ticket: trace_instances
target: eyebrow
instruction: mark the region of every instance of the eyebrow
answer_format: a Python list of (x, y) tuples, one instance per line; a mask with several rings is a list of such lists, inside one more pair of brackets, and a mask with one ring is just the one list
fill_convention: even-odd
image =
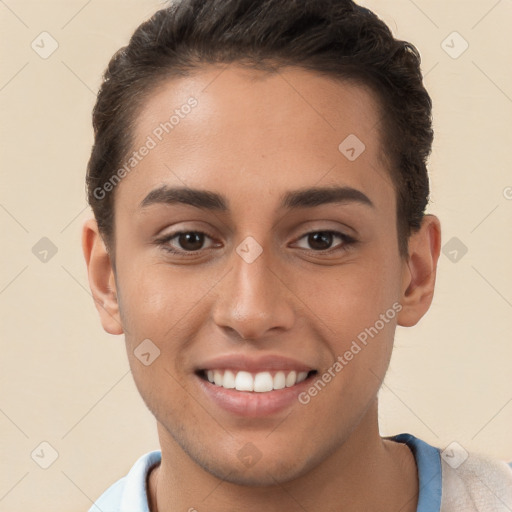
[[(373, 202), (362, 192), (354, 188), (345, 186), (346, 187), (318, 187), (306, 188), (288, 192), (282, 195), (280, 207), (286, 209), (310, 208), (333, 203), (357, 203), (374, 208)], [(140, 208), (145, 208), (151, 205), (160, 204), (172, 205), (180, 203), (212, 211), (225, 212), (229, 210), (228, 201), (221, 195), (214, 192), (186, 187), (171, 187), (163, 185), (148, 193), (140, 204)]]

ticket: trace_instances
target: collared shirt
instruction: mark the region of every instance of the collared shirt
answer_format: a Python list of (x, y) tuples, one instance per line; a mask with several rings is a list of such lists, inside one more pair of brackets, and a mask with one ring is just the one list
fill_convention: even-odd
[[(443, 491), (454, 489), (453, 478), (448, 483), (445, 478), (450, 472), (450, 468), (442, 461), (440, 449), (432, 446), (408, 433), (404, 433), (384, 438), (394, 441), (404, 443), (410, 448), (415, 458), (418, 470), (419, 490), (417, 512), (443, 512), (441, 506)], [(141, 456), (135, 463), (127, 475), (108, 488), (89, 510), (89, 512), (149, 512), (146, 482), (150, 470), (161, 462), (161, 450), (156, 450)], [(497, 485), (502, 487), (510, 483), (512, 489), (512, 470), (508, 467), (504, 470), (505, 464), (501, 462), (500, 471), (505, 471), (504, 477), (500, 472), (500, 479)], [(490, 505), (485, 505), (481, 509), (477, 504), (472, 511), (493, 511), (502, 510), (497, 508), (489, 501), (485, 501)], [(510, 499), (509, 488), (506, 496), (498, 496), (498, 491), (492, 494), (506, 506), (504, 499)], [(453, 496), (444, 496), (443, 499), (449, 499), (456, 502), (458, 498)], [(459, 453), (454, 455), (460, 461), (464, 454)], [(479, 499), (465, 494), (463, 489), (464, 498)], [(443, 480), (443, 468), (448, 468), (444, 472), (446, 476)], [(453, 490), (453, 494), (461, 491)]]

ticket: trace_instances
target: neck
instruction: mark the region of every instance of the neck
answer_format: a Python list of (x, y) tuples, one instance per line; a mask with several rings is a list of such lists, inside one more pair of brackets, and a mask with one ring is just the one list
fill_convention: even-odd
[(309, 472), (290, 481), (268, 486), (246, 486), (229, 482), (229, 476), (224, 480), (219, 479), (198, 465), (187, 455), (162, 426), (158, 423), (158, 430), (162, 452), (162, 463), (151, 472), (148, 481), (150, 512), (182, 510), (207, 510), (211, 512), (224, 512), (228, 510), (262, 511), (275, 512), (285, 510), (292, 512), (341, 510), (348, 512), (367, 510), (416, 512), (418, 497), (418, 485), (417, 470), (413, 454), (406, 445), (382, 439), (378, 433), (377, 406), (369, 410), (358, 426), (338, 449)]

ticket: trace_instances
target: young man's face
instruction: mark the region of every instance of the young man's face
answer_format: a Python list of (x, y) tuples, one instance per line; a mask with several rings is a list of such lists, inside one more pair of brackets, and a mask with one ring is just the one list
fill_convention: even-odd
[[(134, 151), (146, 144), (149, 135), (157, 144), (118, 185), (115, 193), (115, 295), (100, 310), (106, 331), (125, 334), (128, 356), (137, 388), (157, 420), (163, 450), (171, 450), (179, 461), (191, 460), (217, 477), (248, 484), (269, 484), (303, 475), (334, 454), (350, 436), (368, 437), (377, 434), (376, 396), (389, 363), (396, 324), (412, 325), (425, 313), (431, 298), (428, 290), (412, 301), (411, 291), (431, 270), (413, 270), (398, 252), (395, 188), (383, 163), (378, 109), (374, 97), (363, 87), (335, 82), (304, 70), (288, 69), (269, 76), (230, 65), (220, 74), (221, 68), (205, 68), (189, 77), (169, 81), (149, 98), (136, 122)], [(281, 388), (283, 374), (309, 372), (306, 380), (296, 384), (292, 374), (285, 389), (261, 392), (231, 390), (207, 381), (208, 371), (250, 372), (262, 390), (271, 383)], [(179, 121), (160, 142), (154, 133), (192, 96), (197, 99), (196, 107), (182, 109)], [(211, 196), (160, 194), (147, 195), (163, 186), (170, 190), (188, 188)], [(308, 189), (337, 189), (337, 194), (312, 194)], [(106, 259), (102, 273), (114, 284)], [(243, 374), (237, 378), (239, 386), (252, 384)], [(190, 234), (171, 238), (177, 231)], [(324, 385), (315, 384), (324, 375)]]

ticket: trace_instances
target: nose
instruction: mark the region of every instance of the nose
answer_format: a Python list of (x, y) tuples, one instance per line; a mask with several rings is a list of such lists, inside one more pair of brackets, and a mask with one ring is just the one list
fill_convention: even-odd
[(277, 268), (271, 261), (264, 250), (260, 256), (251, 262), (246, 261), (235, 252), (232, 259), (233, 265), (230, 271), (217, 287), (218, 293), (214, 308), (213, 319), (216, 324), (231, 335), (237, 333), (238, 338), (256, 340), (288, 330), (293, 326), (295, 319), (295, 312), (293, 306), (293, 294)]

